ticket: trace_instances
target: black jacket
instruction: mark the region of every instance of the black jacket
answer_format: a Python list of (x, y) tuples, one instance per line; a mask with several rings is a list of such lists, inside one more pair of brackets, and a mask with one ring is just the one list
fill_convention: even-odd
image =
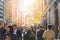
[(42, 31), (38, 31), (37, 34), (38, 40), (43, 40), (42, 36), (44, 32), (44, 30), (40, 30)]
[[(21, 35), (21, 31), (19, 29), (18, 31), (17, 29), (16, 34), (13, 34), (13, 32), (11, 38), (12, 36), (12, 40), (20, 40)], [(13, 31), (14, 33), (14, 30)]]

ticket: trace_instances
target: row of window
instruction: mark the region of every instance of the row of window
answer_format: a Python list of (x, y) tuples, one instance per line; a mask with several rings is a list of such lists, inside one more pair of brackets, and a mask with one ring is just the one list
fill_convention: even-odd
[(3, 5), (5, 3), (2, 1), (0, 1), (0, 4)]
[(3, 22), (4, 16), (4, 15), (1, 11), (0, 13), (0, 22)]
[(0, 7), (0, 10), (3, 11), (3, 8)]
[(0, 0), (0, 22), (3, 22), (4, 17), (4, 13), (3, 10), (4, 12), (3, 6), (4, 8), (3, 2), (4, 4), (3, 0)]
[(5, 20), (1, 18), (0, 17), (0, 22), (3, 22)]
[(0, 1), (4, 1), (5, 0), (0, 0)]

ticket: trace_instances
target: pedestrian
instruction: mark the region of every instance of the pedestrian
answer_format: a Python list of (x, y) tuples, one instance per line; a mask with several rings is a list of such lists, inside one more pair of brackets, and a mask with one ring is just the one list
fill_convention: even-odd
[(44, 32), (43, 28), (39, 28), (38, 33), (37, 31), (37, 36), (38, 40), (43, 40), (42, 36)]
[(0, 40), (2, 40), (2, 39), (4, 35), (5, 31), (3, 23), (0, 23)]
[(48, 25), (48, 30), (46, 30), (43, 34), (43, 36), (44, 40), (54, 40), (55, 36), (55, 33), (52, 29), (52, 25)]
[(35, 40), (35, 37), (33, 32), (29, 29), (30, 30), (28, 30), (26, 35), (24, 35), (24, 40)]
[(12, 36), (12, 40), (20, 40), (21, 32), (21, 30), (17, 29), (17, 25), (15, 23), (13, 26), (13, 32), (11, 38)]
[(6, 36), (9, 35), (11, 36), (10, 27), (8, 27), (7, 26), (6, 31), (3, 36), (2, 40), (5, 40)]

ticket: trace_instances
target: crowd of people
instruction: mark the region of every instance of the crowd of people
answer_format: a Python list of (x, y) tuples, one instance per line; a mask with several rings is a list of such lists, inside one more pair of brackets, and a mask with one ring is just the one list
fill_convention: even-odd
[[(43, 26), (37, 27), (37, 30), (36, 27), (24, 28), (26, 27), (17, 27), (17, 25), (16, 24), (12, 25), (5, 26), (1, 24), (3, 23), (0, 23), (0, 40), (36, 40), (36, 36), (37, 37), (37, 40), (54, 40), (55, 36), (55, 32), (52, 30), (52, 26), (50, 25), (48, 25), (48, 29), (46, 30), (43, 29), (45, 28), (39, 28)], [(37, 34), (38, 35), (36, 35), (36, 34)]]

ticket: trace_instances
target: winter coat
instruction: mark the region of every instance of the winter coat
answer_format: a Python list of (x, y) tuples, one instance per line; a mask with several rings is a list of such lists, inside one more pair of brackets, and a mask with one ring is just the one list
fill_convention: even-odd
[(49, 31), (45, 31), (43, 35), (44, 40), (54, 40), (55, 36), (55, 32), (52, 30), (47, 30)]

